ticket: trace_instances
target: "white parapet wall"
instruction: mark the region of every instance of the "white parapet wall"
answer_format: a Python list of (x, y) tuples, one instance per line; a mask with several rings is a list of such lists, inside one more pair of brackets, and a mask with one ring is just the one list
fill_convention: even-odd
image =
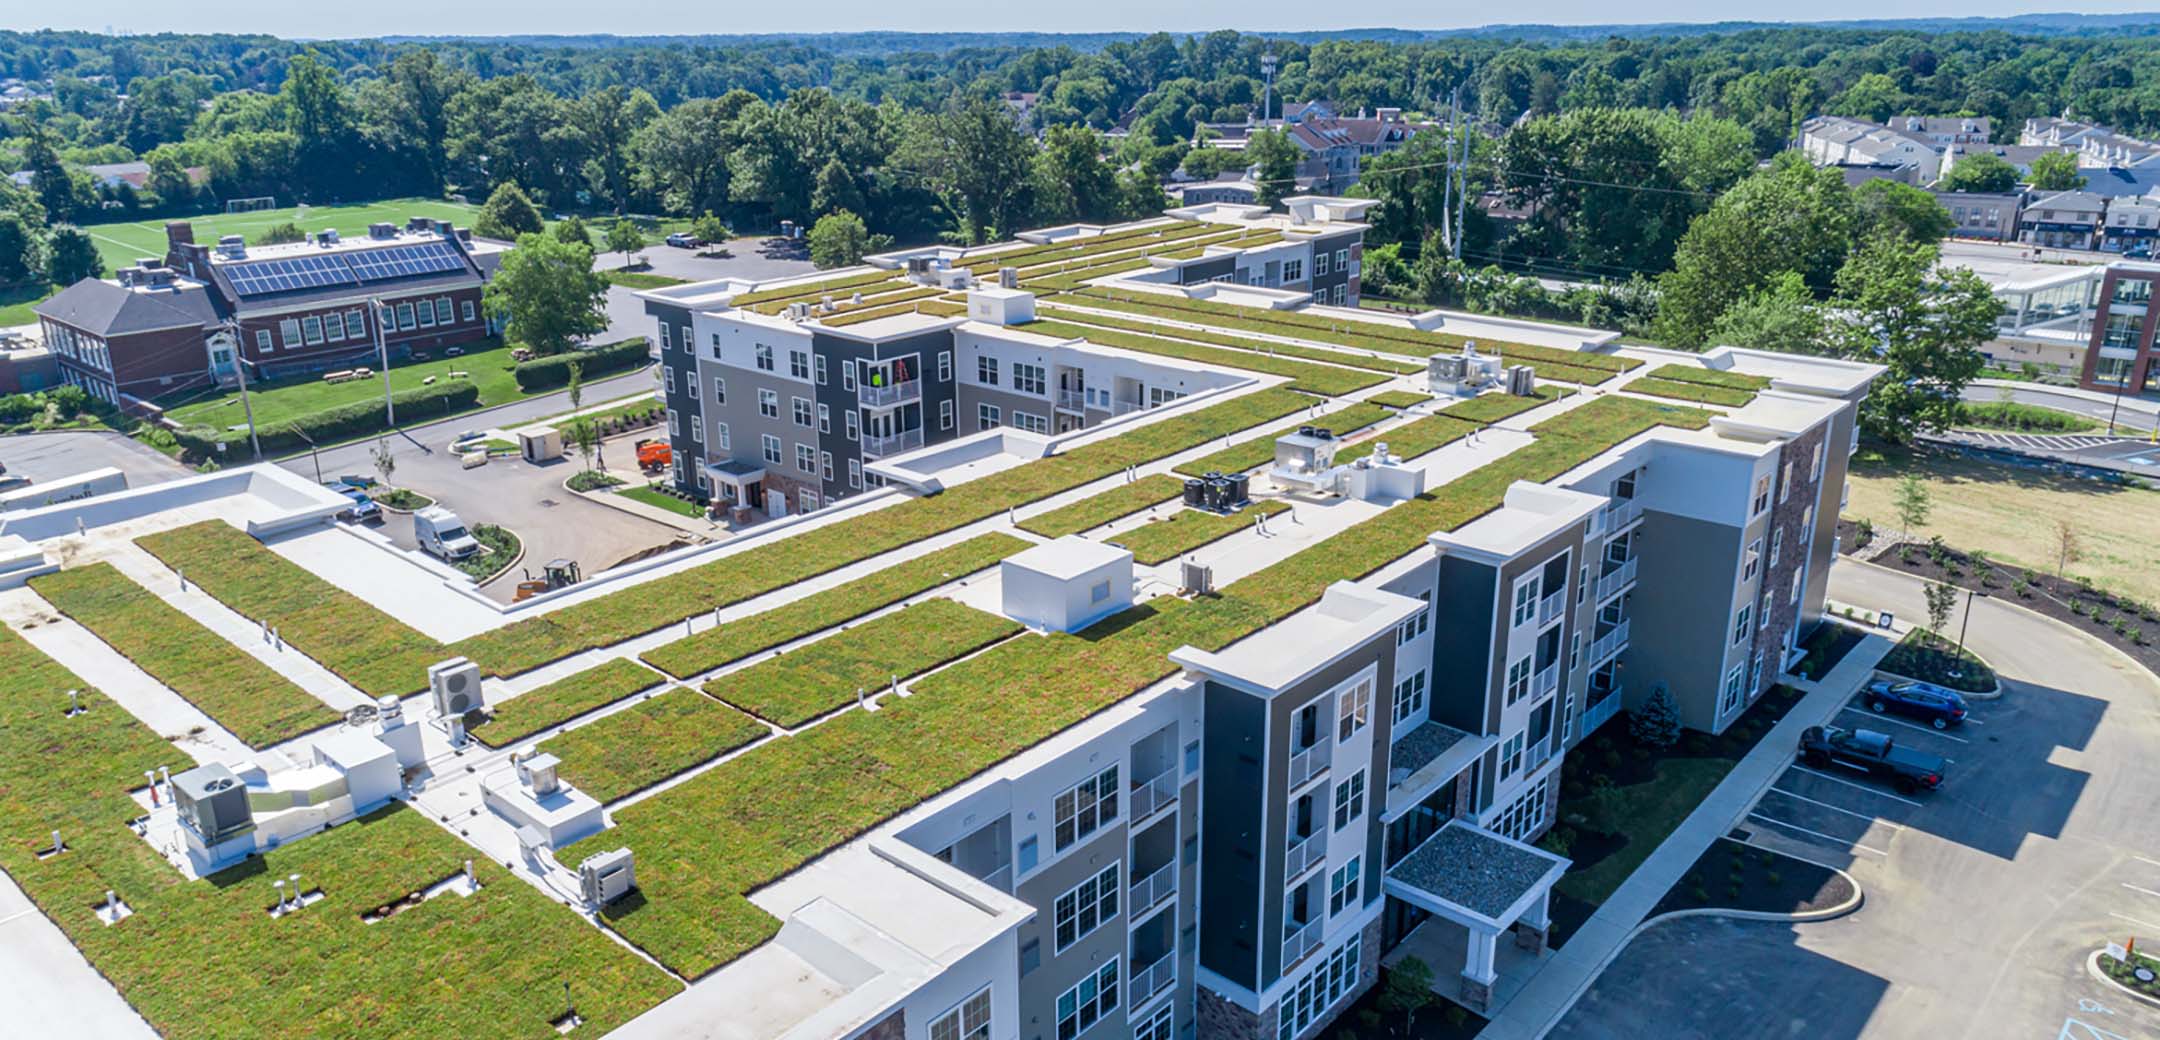
[[(0, 535), (12, 535), (32, 543), (134, 521), (191, 506), (216, 505), (215, 516), (234, 521), (257, 538), (333, 519), (352, 505), (346, 497), (272, 464), (258, 464), (160, 484), (0, 514)], [(199, 510), (198, 520), (212, 513)]]

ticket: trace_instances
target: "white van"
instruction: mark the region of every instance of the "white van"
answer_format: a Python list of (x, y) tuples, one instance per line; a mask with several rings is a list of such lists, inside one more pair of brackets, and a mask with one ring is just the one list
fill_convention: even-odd
[(415, 537), (423, 550), (448, 561), (463, 560), (479, 552), (482, 548), (455, 513), (440, 506), (433, 506), (414, 513)]

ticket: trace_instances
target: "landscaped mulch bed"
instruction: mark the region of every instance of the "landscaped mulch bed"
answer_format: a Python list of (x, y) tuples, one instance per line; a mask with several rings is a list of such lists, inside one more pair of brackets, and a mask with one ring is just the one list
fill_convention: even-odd
[(1826, 621), (1817, 627), (1802, 644), (1805, 654), (1792, 673), (1810, 681), (1817, 681), (1837, 666), (1852, 649), (1865, 639), (1865, 633), (1853, 627), (1834, 621)]
[(1838, 540), (1838, 553), (1843, 556), (1853, 556), (1869, 548), (1877, 536), (1871, 522), (1864, 530), (1860, 524), (1853, 520), (1840, 518), (1836, 523), (1836, 533)]
[(1979, 591), (2070, 625), (2116, 647), (2150, 670), (2160, 671), (2160, 609), (2086, 585), (2080, 581), (1996, 563), (1953, 548), (1931, 544), (1902, 546), (1882, 554), (1875, 562), (1893, 569)]
[(2135, 972), (2138, 967), (2142, 967), (2160, 976), (2160, 961), (2143, 953), (2132, 953), (2130, 961), (2119, 961), (2104, 955), (2099, 960), (2100, 967), (2112, 980), (2136, 992), (2149, 997), (2160, 998), (2160, 979), (2145, 981), (2136, 977)]
[(1698, 858), (1679, 882), (1654, 907), (1651, 916), (1680, 910), (1709, 908), (1785, 914), (1807, 913), (1833, 908), (1850, 900), (1855, 891), (1851, 881), (1832, 869), (1768, 849), (1751, 846), (1728, 838), (1720, 838)]
[[(1436, 994), (1434, 1004), (1414, 1013), (1407, 1024), (1401, 1011), (1384, 1010), (1381, 997), (1386, 990), (1386, 976), (1384, 968), (1381, 980), (1345, 1008), (1337, 1019), (1316, 1034), (1329, 1040), (1471, 1040), (1483, 1030), (1489, 1020), (1456, 1004), (1445, 1001)], [(1451, 992), (1461, 966), (1429, 965), (1438, 990)], [(1432, 921), (1426, 926), (1449, 927), (1445, 921)]]
[(1988, 693), (1996, 689), (1997, 683), (1993, 668), (1970, 652), (1936, 636), (1923, 629), (1914, 629), (1877, 664), (1881, 671), (1968, 693)]

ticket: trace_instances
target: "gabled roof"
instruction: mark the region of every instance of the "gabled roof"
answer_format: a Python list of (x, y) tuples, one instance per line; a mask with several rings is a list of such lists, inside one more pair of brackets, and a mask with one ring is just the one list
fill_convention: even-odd
[(37, 315), (88, 333), (105, 337), (190, 325), (204, 325), (220, 319), (208, 292), (199, 284), (185, 283), (170, 289), (136, 290), (98, 279), (83, 279), (33, 307)]

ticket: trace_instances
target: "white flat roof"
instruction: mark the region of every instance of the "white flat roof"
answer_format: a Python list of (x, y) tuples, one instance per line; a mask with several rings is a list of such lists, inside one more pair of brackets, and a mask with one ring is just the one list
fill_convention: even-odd
[(1059, 580), (1070, 580), (1084, 576), (1102, 568), (1132, 561), (1133, 554), (1128, 550), (1074, 535), (1067, 535), (1004, 559), (1004, 566), (1036, 573)]
[(1393, 629), (1424, 606), (1423, 601), (1338, 580), (1326, 590), (1320, 602), (1217, 653), (1186, 645), (1170, 654), (1172, 662), (1222, 681), (1265, 695), (1288, 688), (1374, 638)]
[(1578, 525), (1607, 502), (1603, 496), (1518, 480), (1504, 493), (1502, 506), (1455, 530), (1432, 533), (1429, 541), (1446, 552), (1494, 562), (1512, 559), (1571, 526)]

